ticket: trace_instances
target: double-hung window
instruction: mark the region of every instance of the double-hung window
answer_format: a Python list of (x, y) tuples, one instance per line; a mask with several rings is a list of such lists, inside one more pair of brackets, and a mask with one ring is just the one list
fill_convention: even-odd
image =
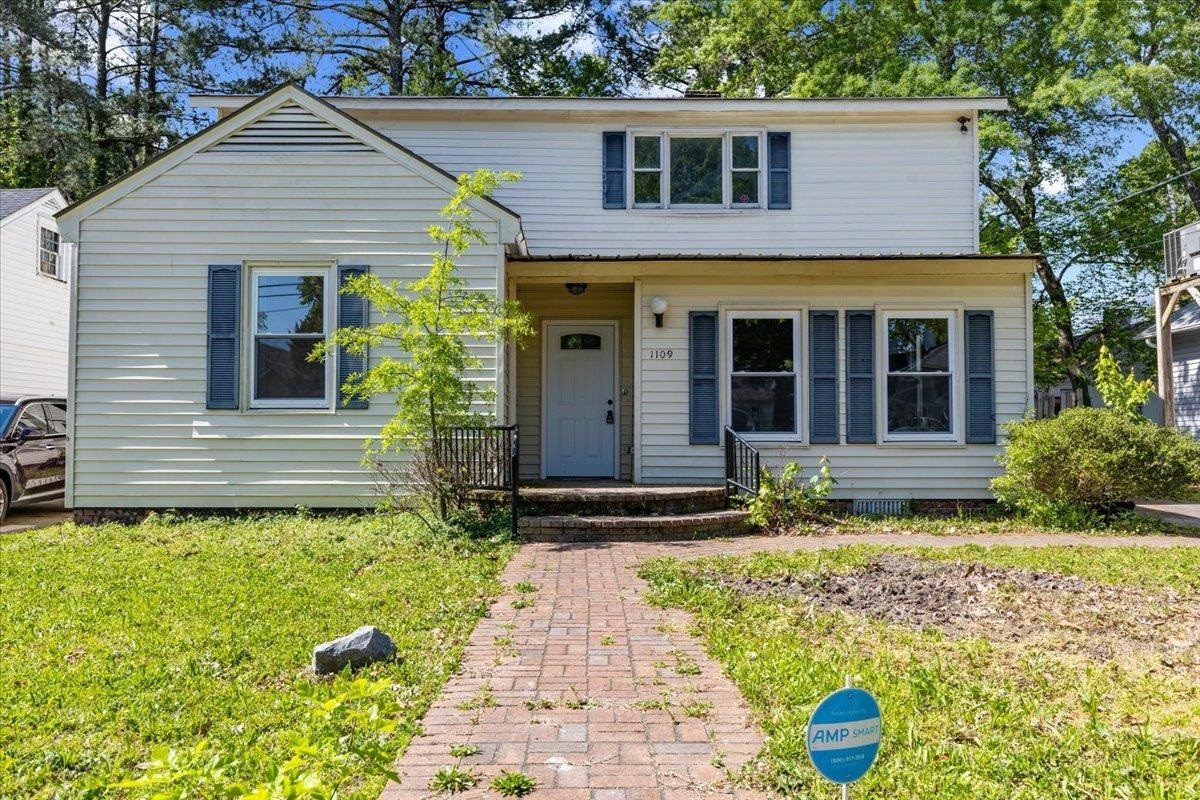
[(886, 314), (886, 355), (885, 410), (887, 435), (892, 438), (953, 438), (955, 432), (954, 393), (954, 373), (956, 362), (954, 331), (955, 316), (951, 313), (915, 313), (910, 315)]
[(736, 432), (781, 438), (794, 438), (800, 434), (800, 335), (799, 314), (795, 312), (735, 311), (728, 313), (729, 415), (730, 425)]
[(251, 270), (252, 315), (251, 320), (252, 339), (251, 346), (252, 406), (262, 408), (330, 408), (331, 372), (332, 358), (323, 362), (308, 360), (314, 348), (328, 337), (330, 305), (330, 272), (329, 268), (265, 267)]
[(631, 185), (632, 207), (637, 208), (761, 208), (763, 134), (759, 132), (668, 131), (664, 132), (633, 132), (632, 137)]
[(59, 272), (60, 236), (58, 232), (50, 227), (39, 226), (38, 270), (42, 274), (50, 277), (59, 278)]

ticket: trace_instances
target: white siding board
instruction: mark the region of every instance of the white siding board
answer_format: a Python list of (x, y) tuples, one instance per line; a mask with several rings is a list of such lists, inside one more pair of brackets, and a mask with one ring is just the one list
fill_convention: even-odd
[[(380, 278), (406, 283), (427, 272), (435, 246), (425, 232), (449, 197), (443, 191), (380, 153), (315, 152), (264, 155), (215, 151), (198, 154), (82, 221), (77, 309), (72, 485), (75, 507), (353, 506), (371, 503), (374, 483), (360, 463), (363, 441), (377, 433), (395, 407), (378, 397), (367, 411), (211, 411), (205, 408), (207, 327), (204, 301), (208, 264), (300, 259), (366, 263)], [(489, 236), (463, 259), (461, 274), (472, 288), (495, 292), (502, 260), (498, 225), (479, 214), (475, 221)], [(485, 360), (481, 382), (494, 383), (495, 346), (475, 344), (471, 350)]]

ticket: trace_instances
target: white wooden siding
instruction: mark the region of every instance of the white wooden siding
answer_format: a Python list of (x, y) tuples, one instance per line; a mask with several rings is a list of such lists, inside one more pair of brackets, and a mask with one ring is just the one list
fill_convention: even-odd
[[(976, 252), (976, 162), (974, 154), (974, 122), (967, 135), (960, 132), (956, 114), (872, 118), (791, 115), (773, 117), (738, 115), (736, 122), (699, 116), (659, 115), (581, 121), (527, 120), (518, 115), (486, 118), (401, 118), (379, 114), (361, 118), (401, 144), (453, 173), (482, 168), (518, 170), (524, 179), (497, 192), (497, 199), (520, 214), (530, 250), (536, 254), (846, 254)], [(637, 127), (714, 127), (791, 131), (792, 210), (729, 210), (725, 211), (603, 210), (601, 202), (601, 132)]]
[[(644, 483), (719, 483), (723, 478), (723, 452), (718, 446), (688, 444), (688, 311), (755, 307), (782, 310), (806, 307), (810, 310), (873, 309), (877, 304), (928, 309), (993, 310), (997, 423), (1019, 419), (1028, 407), (1032, 393), (1029, 360), (1029, 313), (1025, 275), (855, 279), (796, 277), (783, 284), (759, 278), (739, 284), (673, 280), (643, 280), (639, 313), (642, 337), (637, 367), (640, 371), (640, 464)], [(839, 482), (834, 497), (967, 499), (989, 497), (988, 481), (1000, 472), (995, 461), (998, 445), (926, 444), (815, 444), (807, 446), (791, 442), (761, 442), (755, 444), (774, 467), (786, 460), (799, 461), (811, 476), (822, 455), (828, 455)], [(845, 316), (839, 318), (839, 385), (842, 441), (845, 434)], [(655, 328), (648, 300), (657, 294), (668, 298), (670, 306), (662, 328)], [(802, 373), (803, 415), (809, 415), (807, 333), (805, 329)], [(644, 353), (651, 348), (672, 349), (678, 356), (671, 360), (648, 360)]]
[[(243, 261), (324, 260), (367, 265), (384, 280), (411, 281), (427, 272), (434, 246), (425, 232), (449, 197), (445, 191), (379, 153), (336, 152), (268, 154), (214, 151), (198, 154), (82, 221), (76, 329), (71, 503), (76, 507), (192, 507), (351, 506), (372, 502), (372, 480), (360, 464), (364, 439), (376, 433), (395, 407), (379, 398), (365, 411), (214, 411), (205, 409), (207, 328), (205, 301), (208, 265)], [(488, 233), (490, 243), (473, 247), (461, 262), (461, 273), (471, 287), (494, 292), (503, 264), (497, 223), (478, 213), (475, 221)], [(485, 363), (481, 381), (495, 382), (495, 346), (476, 347)]]
[(52, 192), (39, 202), (4, 219), (0, 226), (0, 395), (8, 396), (41, 394), (66, 395), (68, 371), (69, 299), (69, 279), (72, 247), (65, 242), (60, 244), (61, 280), (39, 273), (40, 227), (58, 230), (53, 215), (60, 206)]

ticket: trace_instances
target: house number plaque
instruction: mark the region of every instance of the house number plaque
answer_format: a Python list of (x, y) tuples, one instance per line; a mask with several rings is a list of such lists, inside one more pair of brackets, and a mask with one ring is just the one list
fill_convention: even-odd
[(674, 358), (674, 349), (650, 349), (647, 352), (649, 360), (669, 360)]

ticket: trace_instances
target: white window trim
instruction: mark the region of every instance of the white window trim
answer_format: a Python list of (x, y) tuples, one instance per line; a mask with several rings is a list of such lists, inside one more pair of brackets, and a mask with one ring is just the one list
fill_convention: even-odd
[[(628, 166), (626, 170), (626, 185), (627, 209), (636, 210), (684, 211), (690, 213), (733, 211), (757, 211), (766, 209), (767, 170), (764, 163), (767, 143), (765, 129), (711, 129), (703, 128), (647, 129), (632, 128), (627, 130), (626, 151), (628, 155)], [(718, 204), (671, 204), (670, 199), (670, 138), (711, 138), (722, 137), (722, 202)], [(738, 204), (732, 202), (732, 140), (733, 136), (755, 136), (758, 140), (758, 203)], [(654, 171), (647, 168), (639, 170), (635, 167), (634, 137), (659, 137), (660, 203), (635, 203), (634, 173), (638, 171)], [(738, 171), (749, 171), (748, 167)]]
[[(39, 216), (37, 222), (37, 237), (36, 246), (37, 258), (35, 269), (38, 275), (56, 280), (63, 281), (63, 251), (64, 243), (61, 236), (56, 227), (45, 217)], [(42, 254), (45, 249), (42, 245), (42, 234), (43, 230), (49, 231), (58, 237), (58, 249), (54, 256), (54, 272), (50, 273), (41, 270)]]
[[(933, 308), (884, 307), (876, 309), (877, 329), (876, 375), (877, 441), (881, 444), (912, 444), (917, 443), (962, 444), (964, 425), (964, 396), (961, 336), (961, 309)], [(890, 432), (887, 427), (888, 411), (887, 379), (889, 375), (888, 364), (888, 322), (897, 318), (942, 318), (948, 321), (951, 398), (951, 429), (950, 433)]]
[[(807, 417), (802, 413), (807, 407), (807, 362), (805, 358), (804, 325), (807, 309), (749, 308), (743, 307), (735, 309), (723, 309), (724, 319), (722, 323), (723, 361), (721, 372), (722, 393), (720, 400), (723, 410), (724, 425), (732, 427), (732, 406), (731, 393), (733, 373), (733, 321), (737, 319), (791, 319), (793, 326), (793, 351), (794, 371), (796, 379), (795, 408), (796, 431), (790, 432), (738, 432), (739, 436), (749, 441), (761, 441), (790, 442), (805, 446), (808, 441)], [(740, 375), (773, 375), (781, 373), (736, 373)]]
[(332, 353), (324, 360), (325, 376), (325, 393), (323, 398), (260, 399), (255, 396), (256, 386), (257, 329), (258, 305), (257, 278), (263, 275), (307, 276), (321, 276), (324, 280), (323, 303), (323, 338), (328, 339), (335, 323), (336, 293), (330, 293), (335, 284), (333, 277), (336, 272), (336, 265), (325, 264), (299, 263), (294, 265), (265, 265), (247, 264), (250, 297), (249, 314), (246, 323), (248, 346), (248, 383), (249, 409), (294, 409), (332, 411), (336, 377), (336, 356)]

